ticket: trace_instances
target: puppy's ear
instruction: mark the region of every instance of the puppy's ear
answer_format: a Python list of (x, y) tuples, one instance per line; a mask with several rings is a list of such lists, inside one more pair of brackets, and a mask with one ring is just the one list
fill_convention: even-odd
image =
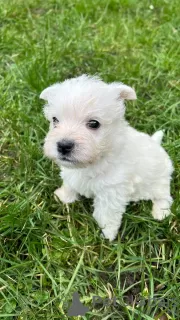
[(119, 90), (120, 94), (119, 95), (120, 99), (129, 100), (136, 100), (137, 98), (136, 93), (134, 89), (126, 85), (122, 84), (119, 85)]
[(56, 96), (57, 90), (60, 84), (55, 84), (43, 90), (40, 95), (40, 99), (42, 99), (46, 101), (49, 101), (55, 94)]
[(40, 95), (40, 99), (42, 99), (48, 101), (48, 96), (49, 88), (47, 88), (43, 90)]

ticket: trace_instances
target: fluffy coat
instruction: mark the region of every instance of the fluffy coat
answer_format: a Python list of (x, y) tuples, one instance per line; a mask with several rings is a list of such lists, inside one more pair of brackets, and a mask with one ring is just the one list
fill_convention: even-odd
[[(45, 155), (56, 162), (61, 168), (61, 176), (63, 180), (63, 185), (55, 191), (55, 195), (64, 203), (70, 203), (78, 199), (79, 195), (94, 198), (94, 210), (93, 215), (105, 237), (111, 241), (116, 238), (126, 206), (130, 202), (144, 199), (153, 201), (152, 214), (154, 218), (160, 220), (169, 215), (172, 198), (170, 194), (170, 182), (173, 169), (172, 163), (167, 153), (160, 145), (163, 133), (159, 131), (152, 136), (138, 131), (131, 127), (124, 118), (125, 110), (124, 100), (136, 100), (136, 94), (133, 88), (117, 82), (109, 84), (104, 83), (100, 78), (83, 75), (48, 87), (41, 93), (40, 97), (48, 102), (44, 108), (44, 114), (50, 122), (50, 128), (45, 140), (44, 149)], [(65, 143), (66, 149), (66, 154), (58, 147), (58, 143)], [(67, 153), (67, 145), (70, 141), (74, 147)], [(91, 128), (92, 121), (96, 121), (95, 125), (99, 124), (99, 128)]]

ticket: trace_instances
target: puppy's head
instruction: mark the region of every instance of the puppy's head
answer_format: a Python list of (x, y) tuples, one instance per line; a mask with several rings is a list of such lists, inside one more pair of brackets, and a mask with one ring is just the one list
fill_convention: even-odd
[(85, 167), (96, 162), (101, 158), (106, 156), (115, 147), (118, 142), (118, 136), (123, 129), (124, 119), (124, 99), (131, 100), (136, 99), (136, 94), (133, 89), (121, 83), (106, 84), (97, 77), (91, 77), (83, 74), (82, 76), (68, 80), (53, 85), (47, 88), (41, 93), (40, 97), (48, 102), (44, 108), (44, 113), (50, 124), (50, 129), (45, 139), (44, 148), (45, 155), (60, 164), (67, 167)]

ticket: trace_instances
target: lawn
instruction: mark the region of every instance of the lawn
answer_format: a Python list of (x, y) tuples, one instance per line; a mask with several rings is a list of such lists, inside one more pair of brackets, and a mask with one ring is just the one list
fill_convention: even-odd
[[(0, 0), (0, 58), (1, 164), (0, 263), (0, 318), (10, 320), (90, 319), (95, 320), (120, 319), (125, 320), (180, 319), (180, 193), (180, 113), (179, 102), (180, 82), (179, 78), (180, 62), (180, 46), (179, 23), (180, 1), (154, 0), (150, 1), (120, 0)], [(129, 205), (117, 239), (111, 243), (101, 238), (99, 229), (92, 216), (92, 202), (84, 199), (67, 207), (54, 201), (53, 192), (61, 183), (56, 165), (43, 156), (42, 147), (48, 124), (42, 113), (43, 102), (39, 98), (41, 91), (51, 84), (83, 73), (98, 74), (106, 81), (121, 81), (136, 88), (138, 100), (127, 104), (127, 118), (131, 125), (150, 134), (154, 133), (156, 129), (165, 129), (163, 144), (173, 161), (175, 169), (172, 181), (172, 195), (174, 199), (171, 216), (161, 222), (154, 221), (150, 213), (152, 203), (144, 202)], [(67, 316), (68, 309), (74, 292), (78, 292), (82, 302), (90, 311), (80, 318)], [(93, 296), (99, 296), (99, 303), (93, 305)], [(106, 304), (113, 296), (117, 303)]]

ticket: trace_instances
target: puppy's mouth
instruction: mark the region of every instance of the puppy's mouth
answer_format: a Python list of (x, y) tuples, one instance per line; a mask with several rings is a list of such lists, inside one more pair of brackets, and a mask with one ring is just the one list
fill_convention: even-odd
[(59, 159), (61, 162), (61, 163), (65, 165), (65, 164), (69, 165), (67, 164), (71, 165), (75, 165), (78, 164), (78, 161), (75, 159), (68, 157), (64, 156), (60, 156)]
[(63, 156), (64, 157), (59, 157), (59, 160), (65, 162), (74, 163), (74, 160), (71, 159), (67, 157)]
[(60, 162), (61, 165), (66, 167), (70, 167), (83, 168), (87, 166), (87, 164), (85, 164), (77, 160), (78, 159), (69, 158), (65, 156), (62, 156), (58, 158)]
[(60, 160), (70, 162), (72, 162), (72, 160), (66, 157), (60, 157)]

